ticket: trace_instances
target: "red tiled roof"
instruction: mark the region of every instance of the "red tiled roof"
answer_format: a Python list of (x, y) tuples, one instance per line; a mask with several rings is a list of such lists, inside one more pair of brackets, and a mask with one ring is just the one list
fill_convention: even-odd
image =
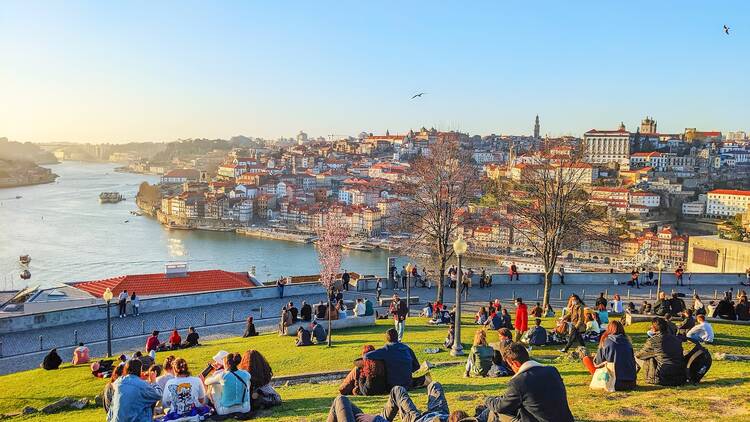
[(219, 270), (206, 270), (202, 271), (189, 271), (186, 276), (173, 276), (167, 277), (166, 273), (130, 275), (126, 275), (107, 279), (74, 283), (73, 286), (100, 298), (106, 289), (110, 288), (115, 298), (121, 291), (126, 290), (130, 293), (135, 292), (139, 297), (160, 295), (192, 293), (243, 288), (249, 288), (253, 286), (247, 274), (230, 272)]
[(750, 191), (746, 190), (741, 190), (721, 189), (714, 189), (716, 190), (709, 191), (708, 194), (727, 195), (731, 195), (750, 196)]

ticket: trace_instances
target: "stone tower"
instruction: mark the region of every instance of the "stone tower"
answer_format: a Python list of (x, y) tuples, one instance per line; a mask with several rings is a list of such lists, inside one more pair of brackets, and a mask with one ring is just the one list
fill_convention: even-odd
[(540, 126), (539, 117), (540, 116), (536, 115), (534, 129), (534, 139), (539, 139), (540, 135)]

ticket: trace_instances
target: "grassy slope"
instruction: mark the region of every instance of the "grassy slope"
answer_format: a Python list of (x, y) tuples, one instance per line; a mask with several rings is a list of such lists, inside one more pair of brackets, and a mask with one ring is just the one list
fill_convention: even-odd
[[(738, 416), (750, 414), (750, 363), (715, 361), (711, 370), (699, 386), (669, 389), (644, 385), (635, 392), (609, 394), (591, 391), (588, 387), (590, 376), (579, 363), (556, 363), (566, 382), (570, 405), (579, 420), (694, 420), (699, 413), (703, 420), (737, 420)], [(194, 371), (199, 371), (217, 350), (238, 351), (254, 348), (262, 351), (269, 360), (277, 376), (349, 368), (353, 359), (359, 355), (363, 343), (380, 344), (389, 321), (379, 321), (379, 326), (334, 333), (334, 348), (315, 346), (302, 349), (293, 347), (293, 338), (265, 335), (251, 339), (234, 338), (210, 343), (200, 348), (181, 351), (178, 355), (187, 359)], [(0, 413), (16, 412), (26, 405), (40, 407), (65, 396), (91, 398), (102, 390), (105, 381), (91, 377), (86, 368), (66, 366), (56, 372), (34, 370), (0, 377)], [(336, 390), (336, 383), (321, 383), (279, 388), (285, 403), (273, 413), (259, 415), (259, 421), (288, 420), (323, 420)], [(470, 411), (487, 396), (501, 394), (508, 379), (463, 379), (461, 367), (433, 369), (433, 378), (444, 385), (453, 408)], [(446, 328), (415, 326), (407, 328), (407, 340), (421, 360), (441, 361), (454, 360), (444, 351), (434, 355), (425, 355), (423, 349), (442, 343)], [(716, 324), (718, 342), (711, 350), (750, 355), (750, 327)], [(89, 408), (45, 417), (24, 417), (15, 420), (73, 421), (97, 421), (105, 419), (101, 408)], [(359, 397), (354, 400), (366, 411), (379, 411), (382, 407), (384, 397)], [(644, 341), (647, 324), (641, 323), (627, 328), (636, 345)], [(535, 348), (532, 354), (543, 362), (560, 355), (552, 347)], [(475, 327), (467, 325), (463, 335), (464, 342), (472, 337)], [(425, 400), (423, 390), (415, 394), (416, 403), (423, 405)], [(156, 361), (162, 361), (167, 353), (160, 353)], [(545, 321), (545, 326), (551, 326), (552, 321)]]

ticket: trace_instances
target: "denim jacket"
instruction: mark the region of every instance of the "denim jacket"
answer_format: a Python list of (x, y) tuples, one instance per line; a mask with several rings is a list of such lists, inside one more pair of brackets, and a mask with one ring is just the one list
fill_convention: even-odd
[(161, 400), (161, 394), (158, 388), (150, 385), (134, 375), (128, 375), (115, 381), (113, 399), (107, 417), (107, 422), (151, 422), (153, 418), (153, 407), (157, 401)]

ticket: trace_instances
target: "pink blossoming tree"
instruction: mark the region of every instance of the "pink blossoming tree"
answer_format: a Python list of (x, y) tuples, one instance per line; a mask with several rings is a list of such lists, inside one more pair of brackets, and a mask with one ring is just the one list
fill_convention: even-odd
[[(349, 234), (349, 228), (338, 219), (327, 214), (323, 225), (318, 231), (318, 238), (317, 247), (320, 266), (320, 281), (328, 294), (328, 311), (330, 314), (332, 304), (330, 300), (330, 292), (334, 289), (337, 278), (340, 271), (342, 256), (342, 246), (347, 239)], [(328, 317), (328, 346), (331, 347), (331, 338), (332, 334), (331, 319)]]

